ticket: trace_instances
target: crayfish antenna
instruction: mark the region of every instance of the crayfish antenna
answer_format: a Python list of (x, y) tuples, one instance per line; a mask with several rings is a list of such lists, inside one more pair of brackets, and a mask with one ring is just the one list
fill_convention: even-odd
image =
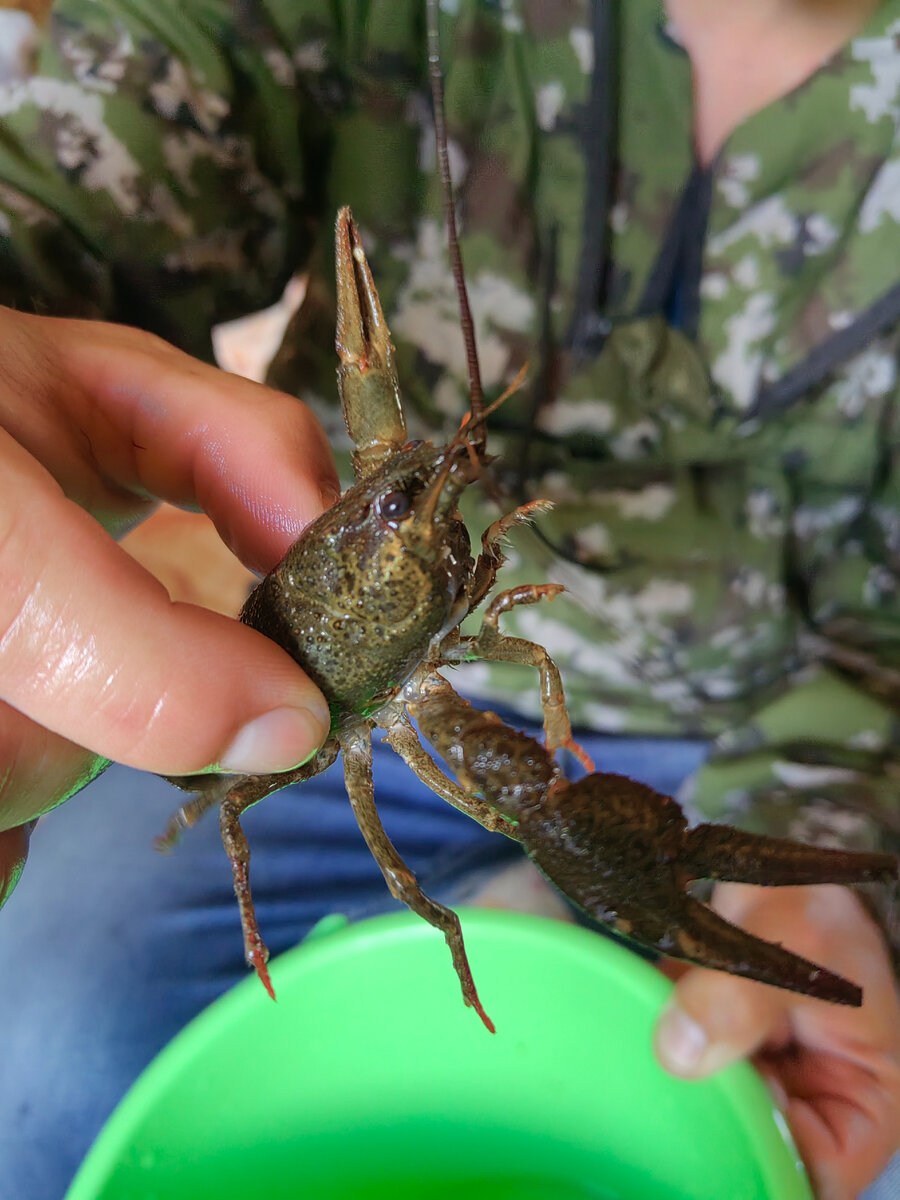
[(458, 231), (447, 145), (443, 81), (440, 62), (439, 23), (439, 0), (427, 0), (426, 6), (429, 76), (432, 97), (434, 130), (440, 177), (443, 191), (444, 211), (448, 234), (448, 252), (457, 293), (467, 366), (470, 398), (470, 412), (477, 435), (472, 445), (480, 459), (485, 453), (486, 437), (484, 425), (485, 405), (474, 328), (459, 244)]

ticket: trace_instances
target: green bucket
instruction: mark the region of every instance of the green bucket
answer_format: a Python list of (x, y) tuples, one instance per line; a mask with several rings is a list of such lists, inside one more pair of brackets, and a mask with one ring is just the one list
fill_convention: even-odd
[(672, 1079), (657, 1066), (651, 1050), (651, 1029), (671, 986), (659, 973), (625, 949), (577, 927), (507, 912), (472, 910), (462, 913), (468, 951), (482, 1001), (498, 1029), (493, 1037), (463, 1003), (442, 936), (408, 913), (377, 918), (312, 939), (272, 964), (279, 1003), (273, 1005), (254, 978), (242, 983), (192, 1022), (145, 1071), (104, 1128), (65, 1200), (506, 1200), (811, 1200), (811, 1191), (767, 1090), (750, 1067), (741, 1064), (699, 1083)]

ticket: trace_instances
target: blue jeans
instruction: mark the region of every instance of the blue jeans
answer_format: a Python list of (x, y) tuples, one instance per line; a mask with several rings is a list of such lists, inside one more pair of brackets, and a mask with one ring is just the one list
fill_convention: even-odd
[[(78, 797), (46, 818), (35, 832), (30, 863), (19, 887), (0, 917), (0, 1028), (4, 1033), (0, 1076), (0, 1199), (5, 1200), (59, 1200), (102, 1123), (147, 1062), (200, 1010), (246, 974), (231, 878), (213, 814), (187, 834), (171, 857), (155, 855), (150, 845), (179, 801), (177, 793), (157, 778), (114, 767)], [(336, 910), (355, 918), (395, 907), (356, 828), (338, 766), (313, 782), (275, 794), (245, 815), (245, 825), (253, 853), (253, 887), (261, 929), (274, 955), (296, 944), (321, 917)], [(385, 827), (427, 891), (451, 902), (457, 886), (475, 872), (493, 870), (518, 857), (518, 847), (499, 835), (490, 835), (426, 791), (386, 746), (375, 747), (376, 792)], [(582, 739), (600, 769), (617, 770), (671, 793), (701, 763), (706, 750), (697, 742), (588, 737)]]

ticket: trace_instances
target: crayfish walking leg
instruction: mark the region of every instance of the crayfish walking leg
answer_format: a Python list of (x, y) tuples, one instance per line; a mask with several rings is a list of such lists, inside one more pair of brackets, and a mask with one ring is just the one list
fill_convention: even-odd
[(550, 754), (559, 749), (569, 749), (587, 771), (593, 770), (593, 763), (573, 738), (559, 670), (544, 647), (524, 639), (503, 634), (499, 631), (499, 617), (514, 607), (553, 599), (565, 590), (561, 584), (524, 585), (498, 593), (486, 610), (479, 632), (474, 636), (460, 638), (458, 649), (453, 647), (446, 656), (449, 661), (468, 658), (476, 658), (483, 661), (508, 662), (532, 666), (538, 670), (546, 749)]
[(386, 740), (418, 778), (438, 796), (477, 822), (490, 832), (497, 832), (518, 841), (514, 824), (476, 795), (464, 789), (447, 777), (423, 748), (415, 731), (405, 714), (401, 712), (396, 722), (386, 728)]
[(221, 801), (219, 813), (221, 838), (232, 868), (234, 888), (239, 907), (246, 963), (253, 967), (270, 996), (276, 998), (267, 967), (269, 952), (260, 934), (251, 892), (249, 876), (250, 850), (240, 822), (241, 814), (261, 800), (291, 783), (301, 782), (323, 771), (337, 759), (338, 747), (335, 739), (329, 739), (313, 758), (295, 770), (284, 773), (262, 776), (247, 776), (236, 781)]
[(392, 895), (443, 933), (451, 953), (453, 965), (459, 978), (465, 1003), (474, 1008), (488, 1030), (493, 1033), (496, 1029), (480, 1003), (467, 957), (459, 918), (454, 912), (426, 895), (420, 888), (412, 871), (404, 862), (385, 831), (375, 806), (372, 767), (371, 739), (369, 734), (355, 734), (342, 741), (347, 792), (361, 832), (387, 883)]

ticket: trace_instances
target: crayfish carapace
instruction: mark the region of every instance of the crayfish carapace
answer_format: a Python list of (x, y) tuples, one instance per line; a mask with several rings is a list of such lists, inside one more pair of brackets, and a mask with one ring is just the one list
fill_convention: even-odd
[[(708, 825), (690, 829), (677, 802), (625, 777), (596, 772), (569, 784), (554, 761), (554, 751), (574, 745), (558, 671), (541, 646), (501, 634), (498, 618), (512, 606), (553, 598), (559, 585), (535, 585), (502, 592), (491, 601), (476, 635), (461, 635), (460, 622), (489, 596), (502, 560), (501, 539), (536, 506), (516, 509), (487, 528), (475, 559), (457, 502), (485, 465), (483, 411), (477, 411), (446, 446), (408, 441), (389, 331), (350, 210), (340, 211), (336, 227), (339, 387), (345, 420), (353, 442), (356, 482), (308, 529), (247, 600), (241, 619), (279, 643), (315, 680), (332, 703), (332, 728), (327, 742), (309, 762), (286, 774), (173, 781), (200, 793), (175, 816), (162, 842), (169, 844), (210, 805), (219, 803), (222, 838), (233, 869), (247, 958), (271, 993), (266, 950), (256, 922), (248, 877), (249, 849), (239, 821), (244, 810), (274, 791), (317, 775), (342, 755), (348, 796), (364, 837), (394, 896), (445, 934), (466, 1001), (493, 1028), (478, 999), (456, 914), (424, 894), (384, 830), (375, 807), (371, 769), (371, 732), (377, 725), (411, 769), (435, 792), (487, 827), (514, 839), (576, 905), (635, 941), (665, 954), (839, 1003), (861, 1004), (860, 988), (814, 964), (730, 925), (684, 890), (692, 879), (709, 878), (771, 884), (868, 882), (896, 878), (898, 862), (890, 855), (820, 849)], [(474, 658), (530, 664), (539, 671), (545, 733), (544, 745), (461, 701), (438, 670)], [(456, 783), (443, 774), (420, 743), (410, 716), (459, 777)]]

